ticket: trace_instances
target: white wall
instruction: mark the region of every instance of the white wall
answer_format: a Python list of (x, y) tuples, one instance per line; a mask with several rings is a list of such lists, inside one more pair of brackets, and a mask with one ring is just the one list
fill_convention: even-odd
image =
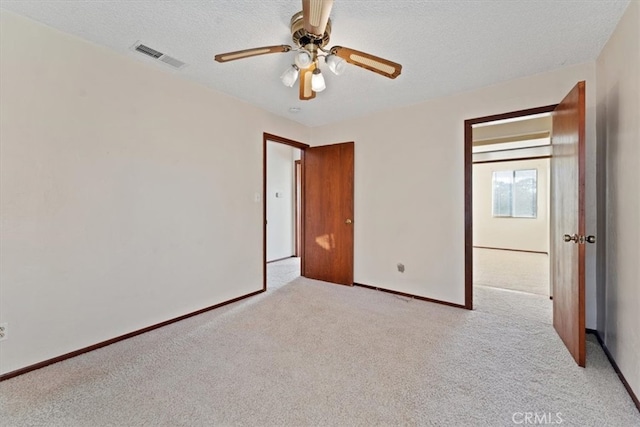
[(602, 181), (604, 192), (601, 204), (606, 226), (606, 234), (602, 233), (597, 238), (607, 247), (600, 253), (606, 257), (604, 280), (599, 289), (600, 307), (598, 327), (607, 346), (635, 394), (640, 398), (640, 184), (640, 2), (633, 1), (597, 60), (598, 95), (598, 128), (601, 165), (607, 170), (600, 173), (606, 176), (606, 180)]
[[(534, 160), (510, 161), (474, 164), (473, 169), (473, 245), (495, 248), (524, 250), (542, 252), (549, 252), (549, 221), (548, 208), (549, 186), (549, 159), (536, 159)], [(493, 171), (518, 170), (521, 169), (537, 169), (537, 218), (514, 218), (494, 217), (492, 211), (492, 185)]]
[[(313, 129), (312, 145), (320, 145), (343, 141), (355, 141), (355, 281), (362, 283), (460, 304), (464, 304), (464, 120), (495, 114), (558, 103), (579, 80), (586, 80), (587, 124), (586, 134), (587, 154), (587, 228), (590, 234), (596, 234), (595, 158), (595, 63), (587, 63), (499, 84), (473, 91)], [(591, 244), (587, 251), (587, 326), (594, 329), (596, 322), (595, 287), (595, 248)], [(397, 262), (405, 263), (406, 273), (396, 272)]]
[(262, 289), (262, 203), (255, 203), (254, 196), (262, 193), (262, 133), (268, 132), (303, 141), (308, 140), (308, 129), (203, 87), (176, 78), (161, 65), (141, 63), (2, 10), (0, 30), (0, 112), (1, 173), (0, 322), (9, 322), (9, 339), (0, 343), (0, 373), (5, 373), (181, 315)]
[[(296, 156), (300, 150), (284, 144), (267, 141), (267, 192), (266, 196), (267, 204), (267, 262), (293, 256), (295, 252), (294, 220), (295, 198), (294, 194), (295, 184), (295, 160), (300, 156)], [(276, 198), (276, 193), (280, 196)]]

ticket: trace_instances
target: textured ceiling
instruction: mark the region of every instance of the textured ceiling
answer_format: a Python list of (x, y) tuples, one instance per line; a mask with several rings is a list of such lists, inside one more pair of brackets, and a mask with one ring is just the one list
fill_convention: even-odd
[[(71, 1), (1, 1), (1, 7), (148, 63), (182, 78), (192, 80), (308, 126), (318, 126), (387, 109), (394, 108), (596, 59), (626, 8), (630, 0), (575, 1), (569, 0), (414, 1), (402, 0), (336, 0), (331, 15), (333, 25), (330, 46), (339, 45), (364, 51), (403, 64), (402, 74), (394, 81), (352, 65), (340, 77), (325, 71), (327, 89), (311, 101), (299, 101), (297, 87), (287, 89), (278, 78), (292, 60), (293, 53), (266, 55), (220, 64), (212, 59), (217, 53), (275, 44), (290, 44), (289, 19), (302, 8), (299, 0), (265, 0), (153, 1), (149, 0)], [(151, 47), (187, 63), (179, 72), (129, 49), (138, 40)], [(301, 107), (301, 112), (291, 113), (290, 107)]]

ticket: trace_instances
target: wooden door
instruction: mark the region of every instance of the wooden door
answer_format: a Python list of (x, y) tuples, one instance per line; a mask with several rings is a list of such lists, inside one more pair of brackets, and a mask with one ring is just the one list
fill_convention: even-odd
[[(585, 236), (585, 82), (581, 81), (575, 86), (556, 108), (553, 113), (551, 175), (552, 185), (551, 272), (553, 295), (553, 321), (554, 327), (579, 366), (585, 366), (586, 353), (585, 344), (585, 243), (581, 236)], [(565, 235), (573, 238), (569, 242), (565, 241)]]
[(353, 227), (354, 199), (354, 144), (352, 142), (325, 146), (312, 147), (305, 150), (303, 162), (304, 198), (303, 276), (314, 279), (345, 285), (353, 285), (353, 256), (354, 234)]

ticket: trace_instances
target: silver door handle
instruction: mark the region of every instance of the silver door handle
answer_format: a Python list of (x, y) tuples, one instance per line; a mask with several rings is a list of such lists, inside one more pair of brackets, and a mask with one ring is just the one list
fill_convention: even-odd
[(572, 242), (581, 244), (590, 243), (592, 244), (596, 242), (596, 237), (592, 235), (586, 236), (580, 236), (576, 234), (571, 235), (567, 234), (566, 233), (563, 237), (564, 242)]

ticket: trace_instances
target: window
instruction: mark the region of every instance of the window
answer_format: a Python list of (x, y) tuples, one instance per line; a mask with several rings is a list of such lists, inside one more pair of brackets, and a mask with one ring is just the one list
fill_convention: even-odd
[(497, 171), (493, 172), (492, 184), (493, 202), (493, 217), (502, 217), (537, 218), (537, 169), (531, 169), (529, 170), (519, 170)]

